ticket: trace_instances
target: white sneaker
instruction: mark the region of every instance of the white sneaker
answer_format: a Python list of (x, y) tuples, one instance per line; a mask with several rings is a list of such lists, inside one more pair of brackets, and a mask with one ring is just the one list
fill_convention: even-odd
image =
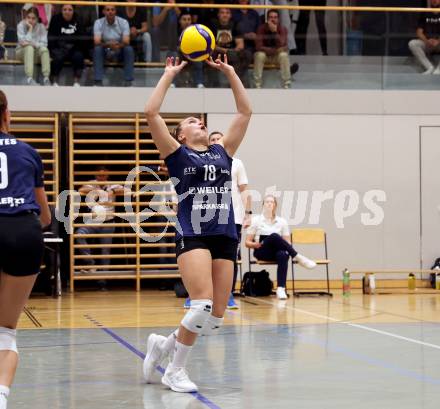
[(197, 392), (198, 388), (189, 378), (185, 368), (172, 368), (171, 362), (167, 367), (164, 375), (162, 378), (162, 384), (166, 385), (172, 390), (176, 392), (184, 393)]
[(43, 80), (43, 86), (51, 86), (51, 83), (49, 78), (47, 77), (46, 76)]
[(434, 68), (433, 66), (431, 67), (425, 71), (424, 70), (423, 75), (430, 75), (434, 73)]
[(37, 84), (33, 78), (32, 77), (28, 77), (26, 80), (26, 84), (29, 85), (33, 86), (37, 85)]
[(78, 82), (74, 82), (73, 87), (77, 88), (81, 87), (80, 83)]
[(294, 259), (296, 261), (297, 261), (299, 265), (308, 269), (312, 269), (316, 267), (316, 263), (312, 260), (311, 260), (304, 256), (298, 253)]
[(440, 75), (440, 66), (439, 66), (438, 67), (437, 66), (433, 72), (433, 75)]
[(278, 287), (276, 291), (276, 295), (278, 299), (282, 300), (286, 300), (288, 298), (284, 287)]
[(197, 86), (197, 88), (201, 89), (205, 88), (204, 84), (200, 83), (198, 83)]
[(0, 395), (0, 409), (7, 409), (7, 400), (5, 396), (1, 394)]
[(58, 83), (54, 81), (52, 84), (52, 86), (57, 87), (59, 87), (59, 84)]
[(167, 338), (163, 336), (155, 334), (151, 334), (148, 338), (147, 345), (147, 353), (143, 365), (143, 373), (146, 383), (152, 383), (153, 375), (156, 368), (159, 365), (163, 358), (163, 352), (161, 348), (162, 344), (166, 341)]

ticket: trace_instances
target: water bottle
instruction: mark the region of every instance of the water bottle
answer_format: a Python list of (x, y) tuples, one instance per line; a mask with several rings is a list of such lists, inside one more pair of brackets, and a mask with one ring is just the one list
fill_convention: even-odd
[(375, 278), (375, 274), (373, 273), (372, 272), (369, 276), (369, 280), (370, 294), (374, 294), (375, 292), (376, 287)]
[(415, 290), (416, 288), (416, 279), (414, 274), (412, 273), (410, 273), (408, 277), (408, 289), (411, 290)]
[(350, 296), (350, 290), (351, 292), (350, 283), (350, 274), (348, 270), (348, 269), (345, 268), (342, 273), (343, 275), (343, 296), (346, 297)]
[(437, 273), (436, 276), (436, 289), (439, 290), (440, 290), (440, 273)]

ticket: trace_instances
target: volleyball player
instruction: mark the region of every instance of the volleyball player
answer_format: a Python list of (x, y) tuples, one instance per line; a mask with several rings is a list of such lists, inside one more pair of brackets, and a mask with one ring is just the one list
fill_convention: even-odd
[(221, 326), (232, 284), (233, 268), (237, 250), (237, 235), (231, 200), (231, 177), (232, 157), (243, 139), (251, 116), (251, 106), (244, 87), (225, 55), (224, 60), (208, 61), (209, 65), (225, 74), (229, 82), (236, 102), (237, 112), (228, 130), (218, 144), (209, 144), (207, 128), (199, 118), (189, 117), (180, 122), (171, 136), (166, 125), (159, 112), (167, 91), (176, 75), (183, 69), (186, 63), (167, 59), (165, 71), (145, 107), (145, 112), (154, 142), (165, 159), (170, 175), (180, 181), (174, 185), (179, 196), (186, 195), (179, 202), (177, 216), (181, 231), (176, 234), (176, 250), (177, 260), (182, 279), (191, 299), (191, 307), (184, 317), (179, 328), (167, 338), (152, 333), (148, 338), (147, 353), (144, 363), (144, 375), (148, 383), (152, 381), (154, 370), (164, 357), (174, 349), (173, 357), (162, 378), (162, 383), (177, 392), (190, 392), (197, 391), (197, 387), (189, 378), (185, 368), (188, 356), (195, 341), (205, 325), (216, 329)]
[(19, 317), (28, 298), (33, 286), (40, 267), (44, 246), (42, 232), (42, 227), (49, 224), (51, 218), (43, 183), (43, 167), (42, 162), (37, 152), (27, 144), (17, 140), (9, 134), (10, 115), (6, 95), (0, 90), (0, 409), (6, 409), (9, 390), (14, 378), (18, 362), (18, 355), (16, 343), (16, 328)]

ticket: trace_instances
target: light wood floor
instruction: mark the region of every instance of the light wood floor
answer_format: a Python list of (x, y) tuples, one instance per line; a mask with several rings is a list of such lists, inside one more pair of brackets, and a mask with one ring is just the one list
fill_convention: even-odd
[[(340, 292), (335, 291), (333, 299), (305, 297), (279, 301), (275, 297), (255, 298), (236, 298), (241, 309), (226, 313), (225, 325), (243, 325), (288, 324), (292, 325), (349, 322), (362, 324), (389, 323), (440, 322), (440, 292), (427, 289), (421, 289), (409, 294), (407, 290), (382, 291), (385, 294), (363, 295), (359, 292), (354, 292), (349, 298), (344, 298)], [(65, 293), (59, 300), (48, 297), (34, 297), (29, 300), (27, 307), (19, 322), (19, 328), (25, 329), (50, 328), (96, 328), (96, 321), (106, 327), (122, 328), (147, 327), (173, 327), (178, 325), (184, 313), (183, 306), (183, 299), (177, 299), (173, 292), (145, 291), (137, 293), (133, 291), (124, 291)]]

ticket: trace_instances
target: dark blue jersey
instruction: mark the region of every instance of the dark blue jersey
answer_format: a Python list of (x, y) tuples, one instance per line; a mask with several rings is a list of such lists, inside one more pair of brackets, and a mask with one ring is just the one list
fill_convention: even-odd
[(39, 214), (40, 208), (35, 198), (34, 188), (44, 186), (43, 175), (43, 165), (40, 156), (32, 147), (25, 143), (17, 140), (11, 136), (0, 132), (0, 214), (16, 214), (27, 210), (34, 211)]
[(221, 145), (213, 144), (205, 151), (197, 151), (183, 145), (165, 159), (165, 161), (179, 198), (177, 216), (179, 224), (177, 231), (177, 240), (181, 237), (224, 235), (237, 240), (237, 236), (231, 198), (231, 175), (232, 159)]

